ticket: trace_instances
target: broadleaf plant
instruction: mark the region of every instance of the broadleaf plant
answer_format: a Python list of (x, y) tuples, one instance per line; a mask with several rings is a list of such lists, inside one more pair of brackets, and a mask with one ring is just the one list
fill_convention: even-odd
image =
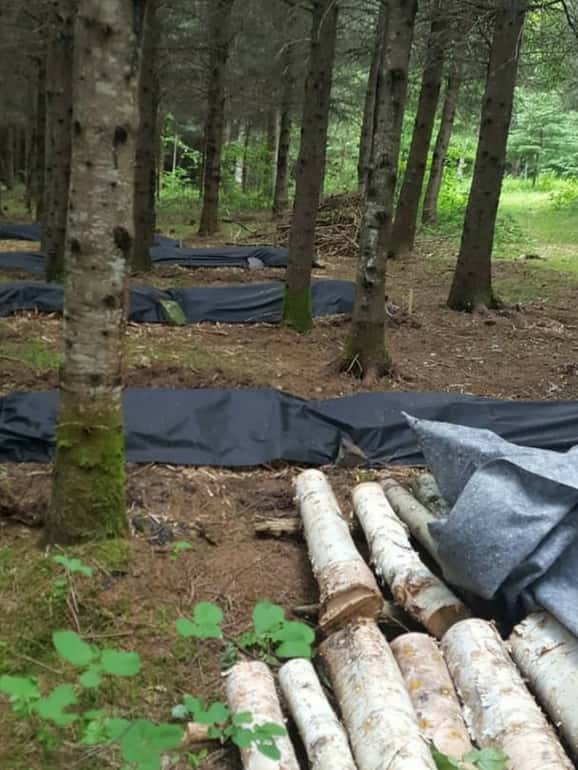
[(432, 744), (430, 748), (437, 770), (466, 770), (466, 768), (476, 767), (480, 770), (507, 770), (507, 756), (499, 748), (493, 747), (489, 747), (482, 749), (474, 749), (468, 752), (459, 760), (445, 754), (438, 749)]

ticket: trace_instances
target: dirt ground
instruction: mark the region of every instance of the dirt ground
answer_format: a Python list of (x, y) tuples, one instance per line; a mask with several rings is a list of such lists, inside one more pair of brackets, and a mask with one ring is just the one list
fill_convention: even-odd
[[(127, 492), (133, 533), (127, 557), (117, 561), (92, 549), (78, 551), (96, 570), (96, 583), (78, 582), (79, 605), (75, 618), (69, 607), (56, 607), (49, 590), (55, 569), (44, 552), (37, 549), (39, 525), (50, 494), (50, 470), (47, 466), (0, 465), (0, 604), (2, 608), (0, 668), (11, 673), (33, 672), (50, 682), (54, 661), (46, 635), (56, 622), (78, 624), (86, 638), (113, 638), (116, 645), (139, 650), (147, 669), (136, 692), (128, 687), (115, 692), (114, 704), (126, 713), (164, 719), (184, 692), (215, 698), (223, 694), (218, 643), (186, 644), (174, 638), (173, 623), (198, 601), (216, 601), (226, 613), (225, 633), (231, 637), (246, 629), (254, 603), (267, 598), (287, 609), (317, 601), (317, 594), (303, 542), (299, 538), (278, 540), (254, 535), (257, 521), (295, 515), (291, 484), (298, 468), (264, 469), (242, 472), (160, 466), (129, 467)], [(451, 254), (445, 241), (424, 239), (412, 260), (390, 264), (388, 282), (394, 315), (388, 329), (388, 344), (396, 366), (392, 379), (373, 385), (373, 389), (449, 391), (516, 399), (578, 398), (578, 323), (575, 313), (577, 286), (564, 276), (535, 270), (522, 260), (496, 263), (497, 289), (520, 304), (486, 315), (456, 315), (444, 307), (451, 277)], [(183, 327), (129, 325), (126, 385), (144, 387), (275, 387), (306, 398), (336, 397), (364, 389), (356, 379), (337, 371), (336, 362), (348, 328), (347, 318), (319, 320), (311, 333), (303, 337), (269, 325), (198, 325)], [(0, 394), (57, 387), (60, 319), (29, 314), (0, 320)], [(0, 764), (10, 770), (49, 770), (78, 762), (78, 751), (67, 744), (57, 748), (39, 748), (30, 733), (0, 706)], [(160, 286), (231, 283), (283, 278), (279, 271), (195, 270), (172, 268), (133, 278), (133, 283)], [(354, 484), (373, 476), (367, 472), (327, 469), (345, 512), (350, 512), (350, 491)], [(354, 257), (316, 271), (316, 277), (354, 278)], [(235, 752), (213, 751), (204, 767), (237, 768)], [(113, 756), (81, 757), (80, 768), (114, 767)], [(192, 547), (175, 556), (174, 542), (185, 539)], [(30, 277), (7, 271), (0, 278), (5, 280)], [(410, 289), (413, 293), (413, 313), (407, 314)], [(412, 469), (394, 471), (405, 479)]]

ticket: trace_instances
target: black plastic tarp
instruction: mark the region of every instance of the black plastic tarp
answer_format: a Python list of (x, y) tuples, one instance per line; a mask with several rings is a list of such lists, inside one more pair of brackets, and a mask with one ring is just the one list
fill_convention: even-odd
[[(364, 454), (368, 465), (399, 464), (423, 464), (423, 457), (402, 411), (421, 418), (490, 429), (512, 442), (547, 449), (565, 451), (578, 442), (578, 402), (548, 401), (502, 401), (444, 393), (365, 393), (343, 398), (320, 401), (306, 401), (274, 389), (221, 390), (217, 389), (185, 390), (127, 389), (124, 397), (127, 453), (128, 461), (230, 467), (248, 467), (279, 461), (308, 465), (331, 464)], [(56, 392), (13, 393), (0, 399), (0, 462), (49, 461), (51, 453), (58, 396)]]
[[(182, 309), (185, 319), (190, 323), (208, 322), (239, 323), (276, 322), (281, 318), (284, 284), (280, 282), (212, 287), (197, 287), (162, 290), (148, 287), (136, 288), (130, 290), (129, 321), (145, 323), (166, 323), (166, 318), (161, 305), (161, 301), (175, 301)], [(35, 311), (41, 313), (61, 313), (63, 305), (63, 287), (56, 284), (23, 281), (0, 284), (0, 318), (21, 311)], [(321, 280), (312, 282), (312, 309), (315, 316), (347, 314), (352, 312), (355, 288), (352, 282), (335, 280)]]
[[(0, 240), (19, 240), (39, 242), (42, 237), (42, 226), (38, 223), (19, 223), (15, 224), (0, 224)], [(154, 246), (179, 247), (180, 243), (178, 240), (158, 234), (154, 234)]]

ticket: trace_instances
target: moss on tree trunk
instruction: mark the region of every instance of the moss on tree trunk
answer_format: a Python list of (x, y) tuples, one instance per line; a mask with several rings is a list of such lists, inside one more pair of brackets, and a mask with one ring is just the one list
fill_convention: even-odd
[(102, 405), (97, 408), (82, 409), (66, 403), (66, 398), (60, 414), (57, 432), (54, 465), (54, 491), (45, 536), (47, 542), (71, 543), (126, 536), (124, 448), (124, 434), (122, 416), (118, 409)]
[(286, 286), (283, 305), (283, 324), (301, 333), (305, 333), (311, 330), (313, 326), (312, 317), (312, 310), (311, 291), (309, 285), (303, 288), (292, 290)]

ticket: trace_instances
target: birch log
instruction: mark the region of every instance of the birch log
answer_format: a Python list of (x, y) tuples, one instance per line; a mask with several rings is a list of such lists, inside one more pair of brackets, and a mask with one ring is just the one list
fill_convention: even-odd
[[(284, 721), (272, 674), (263, 662), (242, 662), (235, 665), (227, 676), (226, 685), (226, 694), (229, 707), (233, 713), (250, 712), (254, 721), (247, 727), (267, 723), (273, 723), (283, 726)], [(281, 760), (272, 760), (261, 753), (253, 743), (248, 749), (241, 750), (243, 766), (245, 770), (300, 770), (291, 742), (287, 736), (276, 738), (276, 744), (281, 753)]]
[(422, 473), (415, 478), (411, 484), (413, 493), (416, 499), (432, 512), (435, 517), (446, 517), (450, 510), (450, 507), (442, 495), (435, 479), (431, 473)]
[(405, 523), (412, 534), (436, 561), (439, 561), (437, 545), (429, 530), (429, 523), (436, 521), (436, 517), (424, 506), (414, 498), (412, 494), (392, 478), (386, 478), (381, 484), (388, 500), (397, 516)]
[(498, 746), (508, 758), (507, 770), (571, 770), (573, 766), (564, 751), (555, 733), (527, 688), (518, 670), (511, 659), (503, 642), (492, 625), (480, 619), (469, 619), (453, 626), (444, 637), (442, 648), (459, 695), (464, 705), (464, 714), (473, 739), (482, 747)]
[(321, 645), (321, 654), (326, 664), (352, 745), (355, 759), (359, 770), (435, 770), (435, 765), (428, 745), (420, 732), (415, 713), (398, 666), (385, 639), (373, 621), (348, 627), (332, 635)]
[(382, 608), (383, 598), (373, 574), (357, 550), (351, 537), (348, 525), (343, 516), (331, 487), (323, 473), (317, 470), (308, 470), (300, 473), (295, 482), (296, 498), (302, 519), (312, 568), (320, 589), (320, 609), (319, 624), (322, 631), (327, 632), (340, 628), (349, 621), (377, 617)]
[(510, 638), (513, 658), (553, 721), (560, 729), (575, 760), (578, 761), (578, 640), (548, 612), (539, 612), (530, 615), (515, 628)]
[(346, 733), (326, 698), (314, 668), (309, 661), (302, 659), (295, 659), (283, 665), (279, 672), (279, 678), (284, 696), (302, 739), (309, 759), (311, 770), (356, 770)]
[(433, 635), (440, 639), (453, 624), (470, 616), (467, 608), (438, 577), (431, 572), (411, 546), (406, 529), (392, 509), (380, 485), (374, 482), (359, 484), (353, 491), (354, 507), (369, 544), (372, 560), (377, 572), (389, 586), (395, 600)]
[(412, 702), (423, 736), (440, 751), (453, 759), (460, 760), (472, 747), (459, 702), (446, 662), (436, 641), (426, 634), (412, 633), (400, 636), (391, 643), (391, 649), (399, 666)]

